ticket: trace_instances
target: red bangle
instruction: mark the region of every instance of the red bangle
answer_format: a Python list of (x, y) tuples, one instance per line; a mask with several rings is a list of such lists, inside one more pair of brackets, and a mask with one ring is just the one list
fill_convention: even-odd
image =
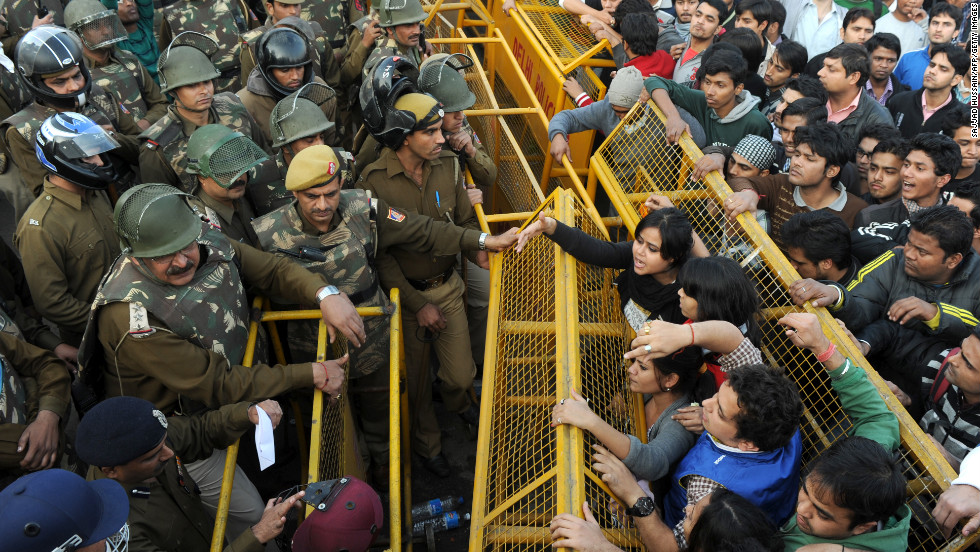
[(695, 342), (694, 324), (693, 323), (689, 325), (691, 332), (692, 340), (690, 346), (693, 346)]
[(832, 341), (829, 347), (822, 353), (817, 356), (817, 360), (822, 363), (827, 362), (833, 355), (836, 351), (836, 346)]

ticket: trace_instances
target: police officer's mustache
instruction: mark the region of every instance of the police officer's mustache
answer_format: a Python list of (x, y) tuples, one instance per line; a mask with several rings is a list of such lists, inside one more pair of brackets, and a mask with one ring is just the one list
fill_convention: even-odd
[(177, 276), (182, 275), (194, 269), (196, 265), (196, 263), (192, 261), (188, 260), (186, 265), (182, 267), (172, 266), (169, 267), (166, 272), (167, 276)]

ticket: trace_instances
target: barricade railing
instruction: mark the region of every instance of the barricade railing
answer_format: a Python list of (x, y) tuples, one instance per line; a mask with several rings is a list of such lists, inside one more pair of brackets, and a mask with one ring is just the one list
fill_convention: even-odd
[[(533, 122), (528, 131), (543, 154), (541, 170), (534, 171), (542, 176), (541, 187), (546, 194), (558, 186), (557, 182), (548, 184), (548, 180), (563, 178), (568, 171), (585, 176), (596, 131), (576, 133), (569, 137), (572, 170), (562, 165), (554, 167), (549, 155), (548, 122), (558, 111), (575, 107), (573, 101), (563, 89), (565, 78), (575, 77), (590, 96), (597, 101), (603, 98), (606, 88), (594, 71), (599, 68), (615, 68), (611, 49), (607, 40), (596, 41), (592, 34), (580, 23), (578, 17), (567, 12), (558, 5), (556, 0), (532, 0), (519, 3), (506, 15), (502, 9), (504, 0), (496, 0), (489, 5), (494, 24), (501, 32), (513, 61), (513, 65), (502, 65), (495, 78), (500, 78), (500, 85), (495, 86), (502, 104), (521, 106), (531, 105), (532, 100), (541, 106), (545, 117), (543, 122)], [(527, 88), (511, 85), (519, 80), (524, 80), (530, 84)], [(563, 187), (571, 187), (570, 183), (565, 182)], [(509, 87), (508, 94), (501, 93)]]
[(776, 321), (787, 312), (809, 312), (818, 315), (824, 331), (842, 352), (863, 368), (899, 421), (901, 440), (901, 465), (908, 482), (908, 503), (913, 513), (912, 531), (909, 536), (909, 551), (961, 550), (977, 539), (976, 532), (969, 540), (955, 535), (950, 541), (944, 538), (931, 515), (938, 497), (957, 475), (940, 452), (926, 436), (826, 309), (792, 305), (787, 287), (801, 277), (750, 213), (740, 215), (735, 222), (728, 222), (722, 209), (723, 201), (733, 193), (717, 170), (698, 182), (691, 179), (692, 166), (703, 155), (686, 132), (677, 146), (666, 143), (663, 113), (651, 102), (636, 105), (591, 158), (589, 189), (600, 183), (631, 233), (640, 219), (640, 206), (651, 193), (664, 195), (683, 211), (712, 254), (727, 256), (740, 262), (756, 285), (762, 301), (762, 315), (759, 320), (763, 333), (762, 351), (768, 363), (787, 368), (787, 373), (798, 385), (806, 410), (801, 426), (804, 442), (804, 468), (832, 443), (846, 435), (852, 424), (843, 410), (824, 370), (810, 353), (792, 345)]
[[(491, 269), (491, 290), (470, 542), (469, 550), (552, 550), (548, 525), (555, 514), (565, 512), (581, 513), (582, 502), (588, 501), (611, 541), (628, 550), (639, 549), (637, 536), (633, 530), (618, 528), (608, 505), (611, 494), (591, 465), (592, 444), (598, 442), (589, 434), (568, 425), (551, 428), (551, 411), (558, 398), (569, 397), (573, 389), (590, 399), (597, 413), (615, 428), (629, 434), (643, 434), (642, 410), (635, 396), (624, 397), (627, 375), (622, 357), (633, 334), (624, 320), (612, 287), (613, 271), (578, 262), (545, 237), (533, 238), (520, 254), (511, 250), (495, 256)], [(605, 229), (589, 216), (583, 203), (570, 191), (558, 189), (527, 220), (532, 222), (540, 211), (596, 237), (605, 237)], [(612, 407), (626, 399), (629, 406)]]
[[(409, 450), (408, 433), (407, 396), (404, 391), (405, 369), (399, 290), (395, 288), (390, 291), (391, 313), (380, 307), (357, 308), (360, 316), (384, 316), (389, 319), (390, 335), (388, 395), (389, 399), (389, 463), (390, 469), (386, 518), (391, 552), (403, 550), (403, 538), (407, 549), (411, 551), (411, 536), (403, 533), (403, 527), (411, 527), (411, 462), (402, 462), (402, 455)], [(308, 463), (303, 468), (307, 483), (339, 478), (348, 475), (364, 478), (364, 471), (357, 445), (356, 434), (348, 400), (346, 379), (339, 401), (325, 401), (322, 391), (313, 390), (313, 413), (310, 426)], [(346, 353), (346, 339), (341, 335), (330, 346), (320, 310), (274, 311), (266, 300), (257, 297), (252, 308), (257, 311), (265, 307), (252, 321), (243, 366), (252, 366), (260, 323), (265, 323), (272, 349), (279, 363), (285, 363), (285, 354), (275, 323), (290, 320), (319, 320), (317, 339), (317, 362), (342, 356)], [(228, 450), (211, 547), (212, 552), (224, 550), (224, 537), (239, 445), (237, 441)], [(303, 414), (297, 413), (296, 418), (302, 448), (306, 444)], [(313, 510), (307, 504), (303, 518)], [(328, 345), (332, 349), (328, 358)]]

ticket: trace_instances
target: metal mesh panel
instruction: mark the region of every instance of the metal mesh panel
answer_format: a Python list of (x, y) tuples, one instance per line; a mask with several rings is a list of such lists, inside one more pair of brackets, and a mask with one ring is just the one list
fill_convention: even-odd
[[(485, 374), (470, 550), (551, 550), (548, 524), (558, 512), (580, 512), (582, 500), (588, 500), (599, 521), (619, 546), (637, 550), (638, 536), (631, 530), (616, 529), (607, 506), (609, 500), (591, 466), (593, 438), (570, 426), (550, 427), (551, 411), (558, 397), (568, 397), (572, 388), (591, 399), (597, 413), (613, 426), (632, 434), (640, 426), (635, 407), (627, 412), (605, 408), (615, 401), (627, 380), (621, 356), (631, 337), (611, 287), (612, 271), (577, 262), (545, 237), (531, 239), (522, 253), (505, 252), (496, 259), (491, 272), (491, 301), (487, 342), (496, 346), (488, 355)], [(584, 208), (569, 191), (558, 190), (540, 207), (549, 214), (598, 238), (605, 234), (584, 214)]]
[(526, 15), (529, 22), (537, 31), (542, 41), (549, 47), (560, 62), (566, 63), (584, 54), (597, 45), (597, 41), (587, 28), (580, 23), (578, 16), (570, 13), (559, 6), (557, 0), (532, 0), (520, 2), (521, 8)]
[(125, 40), (129, 37), (115, 11), (103, 11), (81, 20), (72, 26), (72, 30), (78, 35), (89, 49), (97, 50)]
[(244, 136), (238, 136), (224, 143), (208, 156), (208, 170), (211, 177), (223, 187), (229, 187), (245, 173), (268, 158), (264, 151), (248, 138)]
[(967, 545), (961, 537), (949, 542), (943, 538), (931, 518), (936, 499), (955, 474), (884, 384), (882, 380), (856, 349), (826, 310), (793, 306), (786, 291), (790, 283), (800, 277), (753, 218), (742, 215), (736, 223), (726, 222), (721, 209), (721, 201), (732, 192), (716, 171), (701, 181), (690, 182), (691, 167), (701, 154), (686, 135), (679, 146), (668, 145), (665, 139), (662, 113), (651, 102), (636, 107), (598, 150), (592, 160), (592, 168), (628, 227), (632, 229), (640, 219), (639, 207), (651, 192), (666, 195), (688, 216), (693, 226), (713, 254), (732, 257), (743, 265), (759, 290), (763, 308), (760, 323), (763, 334), (762, 353), (769, 364), (787, 367), (789, 376), (798, 384), (805, 411), (801, 426), (804, 444), (803, 458), (804, 472), (815, 457), (848, 432), (852, 425), (831, 388), (826, 372), (809, 352), (793, 346), (775, 321), (788, 312), (808, 311), (819, 315), (825, 332), (843, 352), (863, 367), (899, 420), (902, 440), (901, 456), (904, 472), (908, 480), (908, 503), (913, 512), (912, 530), (909, 536), (909, 549), (915, 551), (960, 550)]
[(305, 85), (276, 104), (271, 113), (271, 132), (273, 140), (273, 147), (279, 147), (287, 143), (327, 130), (333, 125), (322, 112), (319, 107), (336, 96), (336, 92), (330, 87), (322, 83), (312, 82)]

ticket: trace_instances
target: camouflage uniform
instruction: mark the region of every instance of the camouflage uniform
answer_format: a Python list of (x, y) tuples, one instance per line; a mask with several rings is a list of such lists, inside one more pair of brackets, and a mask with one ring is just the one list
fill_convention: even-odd
[[(23, 182), (35, 197), (39, 194), (47, 171), (37, 159), (34, 146), (35, 134), (45, 119), (59, 112), (55, 109), (33, 102), (0, 124), (0, 135), (4, 136), (13, 160), (19, 168)], [(122, 112), (118, 104), (109, 93), (93, 83), (86, 105), (74, 110), (101, 125), (110, 124), (117, 132), (113, 137), (120, 143), (120, 147), (116, 152), (126, 163), (135, 166), (138, 161), (138, 143), (134, 137), (141, 132), (130, 114)]]
[(326, 37), (337, 56), (338, 62), (344, 57), (348, 26), (353, 22), (365, 16), (367, 12), (367, 6), (365, 0), (342, 0), (338, 1), (316, 0), (308, 0), (303, 2), (301, 16), (305, 20), (318, 22), (322, 28)]
[[(340, 84), (340, 68), (338, 57), (322, 29), (316, 22), (305, 21), (313, 30), (313, 36), (306, 36), (307, 40), (312, 44), (316, 54), (313, 59), (314, 74), (319, 77), (331, 87), (337, 90)], [(256, 57), (254, 46), (259, 37), (274, 26), (270, 19), (266, 20), (266, 24), (242, 34), (241, 39), (242, 43), (240, 56), (241, 74), (241, 88), (246, 87), (252, 71), (256, 65)]]
[(38, 4), (43, 3), (54, 16), (53, 24), (57, 26), (64, 26), (64, 6), (68, 3), (61, 0), (11, 0), (1, 0), (0, 5), (0, 13), (7, 36), (1, 40), (5, 52), (13, 58), (14, 48), (22, 36), (32, 28), (33, 20), (37, 13)]
[(4, 240), (0, 240), (0, 332), (7, 333), (42, 348), (53, 351), (62, 341), (42, 321), (33, 308), (33, 302), (20, 259)]
[(77, 347), (85, 328), (90, 304), (97, 291), (101, 279), (121, 251), (112, 221), (112, 206), (105, 191), (86, 190), (81, 194), (70, 192), (53, 184), (45, 177), (43, 192), (28, 209), (17, 228), (13, 243), (23, 255), (25, 273), (37, 308), (41, 315), (57, 325), (65, 342)]
[(383, 58), (394, 56), (401, 56), (409, 60), (417, 67), (420, 65), (423, 58), (423, 53), (418, 46), (406, 47), (398, 43), (394, 38), (383, 35), (377, 39), (375, 47), (366, 60), (363, 66), (362, 73), (362, 78), (370, 78), (370, 71)]
[(164, 8), (158, 42), (161, 51), (167, 47), (175, 36), (184, 31), (194, 31), (208, 36), (216, 41), (219, 47), (218, 53), (212, 56), (212, 61), (222, 76), (215, 80), (215, 92), (232, 92), (237, 89), (240, 77), (240, 35), (259, 24), (258, 20), (241, 0), (182, 0)]
[[(248, 85), (243, 89), (238, 91), (237, 96), (257, 123), (267, 143), (272, 140), (270, 125), (270, 117), (273, 109), (281, 98), (277, 98), (272, 89), (256, 67), (249, 76)], [(336, 122), (337, 112), (337, 101), (335, 96), (320, 106), (322, 111), (329, 121)], [(336, 145), (336, 132), (332, 130), (324, 133), (324, 141), (329, 145)], [(323, 80), (318, 77), (314, 77), (314, 82), (325, 84)]]
[(0, 332), (0, 364), (2, 368), (0, 378), (0, 470), (20, 471), (19, 464), (26, 454), (17, 450), (18, 442), (28, 424), (32, 423), (41, 409), (56, 413), (64, 422), (69, 414), (70, 388), (71, 378), (62, 361), (52, 353), (29, 344), (5, 332)]
[[(144, 141), (139, 153), (139, 164), (143, 182), (166, 183), (191, 193), (198, 187), (196, 176), (185, 172), (187, 161), (185, 157), (187, 142), (198, 126), (179, 115), (175, 106), (170, 105), (166, 114), (138, 137)], [(208, 123), (222, 124), (245, 135), (268, 153), (269, 149), (263, 132), (238, 98), (233, 93), (222, 93), (214, 96), (209, 112)]]
[[(470, 135), (472, 143), (476, 151), (476, 156), (469, 157), (462, 151), (457, 152), (451, 148), (460, 158), (461, 162), (465, 162), (466, 166), (469, 170), (475, 185), (482, 190), (485, 196), (490, 193), (497, 176), (497, 166), (487, 153), (485, 148), (474, 130), (469, 123), (468, 118), (464, 117), (461, 131)], [(444, 131), (444, 138), (450, 135)]]
[(92, 82), (110, 93), (123, 110), (131, 115), (135, 121), (146, 120), (151, 124), (161, 118), (166, 112), (168, 101), (160, 91), (159, 85), (155, 82), (145, 67), (141, 64), (136, 56), (130, 52), (111, 47), (107, 61), (103, 64), (87, 56), (85, 62), (90, 71)]
[(137, 396), (153, 402), (164, 413), (193, 413), (204, 406), (212, 408), (243, 400), (261, 400), (294, 389), (313, 386), (313, 373), (309, 364), (274, 366), (256, 365), (247, 369), (240, 366), (248, 337), (249, 312), (243, 280), (253, 283), (264, 293), (313, 302), (317, 290), (324, 285), (323, 280), (289, 261), (275, 258), (245, 245), (230, 241), (217, 231), (203, 224), (204, 233), (198, 241), (202, 250), (201, 261), (191, 282), (181, 287), (161, 284), (150, 278), (127, 256), (120, 257), (105, 278), (93, 304), (79, 356), (83, 370), (103, 370), (105, 378), (104, 388), (107, 396)]
[[(364, 190), (342, 190), (338, 207), (328, 232), (320, 232), (303, 218), (296, 203), (284, 206), (254, 221), (253, 226), (263, 249), (270, 252), (279, 249), (297, 251), (301, 245), (323, 252), (327, 261), (305, 260), (298, 262), (310, 270), (325, 275), (359, 307), (380, 307), (390, 311), (390, 305), (379, 285), (374, 260), (376, 250), (398, 244), (424, 253), (453, 254), (463, 249), (475, 249), (479, 247), (480, 232), (391, 209), (382, 201), (372, 199)], [(387, 387), (388, 371), (380, 369), (389, 365), (389, 317), (374, 316), (364, 318), (366, 341), (363, 347), (351, 350), (349, 392), (355, 401), (355, 407), (373, 460), (381, 464), (387, 464), (387, 397), (377, 391), (358, 393), (357, 388)], [(289, 325), (289, 345), (295, 359), (314, 359), (317, 325), (314, 321), (297, 321)]]

